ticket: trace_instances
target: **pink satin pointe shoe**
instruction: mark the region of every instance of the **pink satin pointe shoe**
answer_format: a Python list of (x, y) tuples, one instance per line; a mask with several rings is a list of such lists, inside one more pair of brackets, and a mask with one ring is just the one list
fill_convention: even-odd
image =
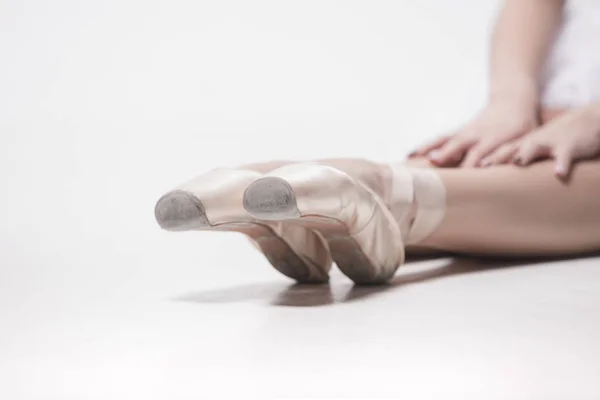
[(257, 221), (245, 211), (242, 205), (243, 192), (249, 184), (263, 175), (253, 171), (234, 169), (218, 169), (198, 177), (163, 195), (158, 201), (155, 208), (155, 217), (161, 228), (170, 231), (210, 230), (221, 231), (233, 231), (245, 234), (277, 270), (286, 276), (302, 283), (323, 283), (328, 281), (328, 275), (332, 262), (326, 243), (320, 234), (304, 227), (287, 225), (277, 222)]
[(380, 198), (364, 185), (338, 169), (316, 163), (300, 163), (285, 166), (266, 174), (249, 185), (244, 194), (243, 204), (248, 213), (257, 219), (271, 221), (283, 221), (296, 224), (320, 231), (328, 242), (332, 257), (342, 272), (357, 284), (377, 284), (386, 282), (393, 276), (396, 270), (404, 261), (405, 254), (400, 230), (392, 215)]

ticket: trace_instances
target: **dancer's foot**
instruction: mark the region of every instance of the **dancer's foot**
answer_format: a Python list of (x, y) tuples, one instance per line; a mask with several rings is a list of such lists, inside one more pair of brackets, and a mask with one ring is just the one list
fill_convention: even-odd
[(407, 163), (382, 164), (363, 159), (349, 158), (334, 158), (332, 159), (320, 159), (318, 163), (331, 166), (344, 172), (365, 185), (381, 198), (393, 215), (400, 227), (405, 245), (411, 250), (419, 248), (419, 244), (435, 230), (442, 220), (445, 210), (445, 188), (436, 169), (425, 159), (412, 159)]
[(250, 215), (261, 220), (294, 222), (320, 231), (328, 242), (332, 257), (342, 272), (355, 282), (361, 284), (372, 284), (386, 282), (392, 277), (398, 266), (404, 262), (404, 249), (400, 230), (392, 215), (377, 195), (363, 184), (353, 179), (347, 174), (335, 168), (317, 163), (301, 163), (288, 165), (273, 171), (256, 180), (246, 189), (243, 201), (244, 207)]
[(257, 221), (246, 212), (242, 205), (243, 192), (250, 183), (261, 177), (260, 173), (248, 170), (226, 169), (217, 169), (186, 183), (161, 197), (155, 206), (155, 216), (162, 229), (172, 231), (207, 230), (235, 231), (247, 235), (278, 271), (299, 282), (308, 283), (327, 282), (332, 262), (326, 243), (320, 234), (304, 227), (276, 222)]

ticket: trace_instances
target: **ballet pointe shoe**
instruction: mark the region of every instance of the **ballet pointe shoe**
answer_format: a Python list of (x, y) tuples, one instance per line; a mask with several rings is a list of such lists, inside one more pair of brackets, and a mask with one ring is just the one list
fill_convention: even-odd
[(155, 216), (160, 228), (169, 231), (210, 230), (239, 232), (246, 235), (250, 240), (265, 256), (275, 269), (284, 275), (301, 283), (324, 283), (328, 281), (332, 261), (325, 241), (320, 234), (300, 226), (286, 226), (282, 223), (257, 221), (246, 212), (242, 205), (243, 192), (250, 183), (261, 177), (261, 174), (253, 171), (230, 169), (218, 169), (198, 177), (163, 195), (155, 205)]
[(380, 198), (365, 186), (338, 169), (316, 163), (299, 163), (285, 166), (269, 173), (250, 184), (244, 194), (243, 205), (250, 215), (260, 220), (293, 222), (320, 231), (327, 240), (332, 257), (342, 272), (357, 284), (378, 284), (387, 282), (394, 274), (399, 265), (403, 263), (405, 255), (400, 230), (393, 217)]

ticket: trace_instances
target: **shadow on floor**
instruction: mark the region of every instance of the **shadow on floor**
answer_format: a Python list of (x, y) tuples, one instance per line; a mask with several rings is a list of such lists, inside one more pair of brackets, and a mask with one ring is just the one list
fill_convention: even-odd
[[(576, 259), (572, 257), (567, 258), (521, 259), (500, 259), (460, 257), (450, 259), (441, 266), (415, 271), (410, 271), (410, 264), (403, 266), (401, 272), (387, 284), (374, 286), (359, 286), (345, 280), (341, 282), (334, 280), (329, 284), (312, 285), (277, 283), (259, 283), (193, 293), (176, 298), (173, 300), (200, 303), (223, 303), (242, 302), (255, 300), (266, 301), (275, 306), (308, 307), (323, 306), (359, 300), (398, 289), (406, 285), (420, 283), (441, 278), (465, 274), (486, 272), (500, 269), (521, 267), (525, 266), (530, 267), (549, 262)], [(597, 253), (576, 258), (598, 257)], [(432, 258), (421, 257), (410, 261), (419, 261)]]

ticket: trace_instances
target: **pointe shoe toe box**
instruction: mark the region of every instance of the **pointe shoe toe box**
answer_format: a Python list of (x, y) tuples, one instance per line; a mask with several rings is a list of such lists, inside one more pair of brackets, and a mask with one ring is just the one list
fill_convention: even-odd
[(181, 231), (193, 229), (197, 229), (210, 226), (201, 201), (185, 191), (173, 191), (165, 195), (159, 199), (155, 207), (155, 217), (160, 227), (165, 230), (172, 231)]
[(295, 218), (301, 216), (297, 206), (295, 194), (291, 186), (283, 179), (276, 177), (266, 177), (257, 180), (248, 186), (244, 193), (243, 200), (243, 206), (247, 212), (256, 218), (267, 220), (278, 220), (284, 218)]

